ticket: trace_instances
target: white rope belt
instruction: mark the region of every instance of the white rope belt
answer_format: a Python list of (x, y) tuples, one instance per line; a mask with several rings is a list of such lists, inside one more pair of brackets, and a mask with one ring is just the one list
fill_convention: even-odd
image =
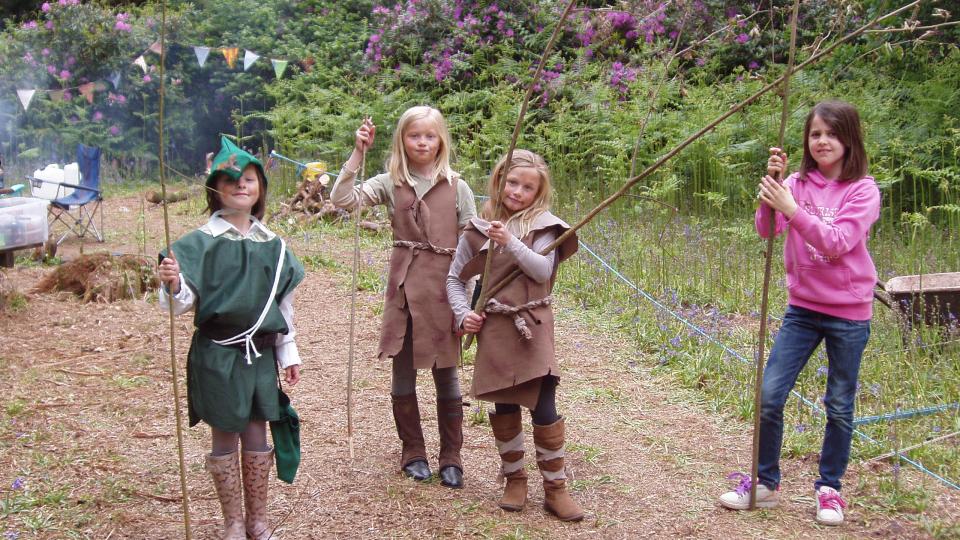
[(274, 279), (271, 291), (256, 323), (249, 329), (235, 336), (221, 340), (212, 340), (213, 343), (223, 346), (230, 346), (242, 343), (245, 345), (247, 364), (252, 364), (251, 355), (251, 350), (254, 354), (254, 357), (258, 358), (262, 355), (257, 349), (253, 341), (253, 337), (259, 329), (263, 322), (275, 297), (278, 286), (285, 255), (285, 244), (284, 239), (280, 238), (281, 247), (280, 254)]
[(514, 324), (518, 331), (524, 338), (528, 340), (532, 339), (532, 333), (525, 320), (520, 316), (520, 312), (542, 307), (550, 306), (552, 303), (552, 296), (548, 295), (547, 297), (541, 299), (528, 302), (519, 306), (511, 306), (504, 304), (493, 298), (488, 301), (484, 309), (485, 312), (493, 314), (513, 315), (514, 320)]
[(448, 248), (440, 247), (428, 242), (419, 242), (403, 240), (395, 240), (393, 244), (394, 247), (404, 247), (409, 248), (412, 250), (419, 250), (430, 251), (442, 255), (446, 255), (453, 256), (455, 253), (455, 248)]

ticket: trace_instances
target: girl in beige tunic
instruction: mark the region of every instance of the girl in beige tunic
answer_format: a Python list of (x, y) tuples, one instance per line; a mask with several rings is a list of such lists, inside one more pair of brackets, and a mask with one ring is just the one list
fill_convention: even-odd
[[(556, 412), (555, 390), (559, 377), (554, 348), (553, 314), (550, 307), (552, 290), (558, 264), (578, 250), (575, 234), (546, 256), (539, 253), (571, 227), (549, 212), (551, 189), (549, 169), (540, 155), (524, 150), (515, 150), (508, 171), (505, 156), (495, 167), (489, 182), (490, 199), (484, 207), (483, 216), (491, 221), (474, 219), (466, 226), (447, 276), (447, 293), (459, 327), (466, 332), (479, 334), (472, 392), (477, 399), (495, 402), (495, 411), (490, 417), (506, 483), (499, 507), (511, 511), (521, 511), (527, 498), (527, 476), (523, 464), (524, 452), (520, 406), (530, 409), (538, 464), (544, 482), (545, 508), (565, 522), (583, 519), (583, 512), (566, 490), (564, 464), (564, 420)], [(465, 290), (467, 280), (483, 271), (488, 250), (493, 244), (494, 254), (485, 285), (491, 287), (518, 267), (523, 272), (488, 301), (484, 309), (470, 309)]]
[(440, 435), (439, 474), (442, 486), (463, 488), (463, 468), (460, 453), (462, 445), (462, 399), (456, 367), (459, 356), (459, 338), (455, 331), (452, 312), (443, 287), (460, 230), (476, 213), (472, 190), (450, 166), (452, 152), (448, 128), (440, 112), (425, 105), (409, 108), (401, 117), (394, 133), (386, 171), (354, 187), (353, 183), (364, 152), (373, 145), (376, 126), (367, 118), (356, 132), (354, 151), (343, 167), (332, 190), (331, 199), (336, 206), (352, 210), (356, 205), (386, 205), (392, 224), (394, 244), (390, 259), (381, 335), (378, 356), (393, 358), (392, 389), (393, 416), (402, 445), (400, 469), (407, 475), (421, 482), (431, 477), (422, 431), (416, 391), (417, 369), (431, 369), (437, 393), (438, 426)]

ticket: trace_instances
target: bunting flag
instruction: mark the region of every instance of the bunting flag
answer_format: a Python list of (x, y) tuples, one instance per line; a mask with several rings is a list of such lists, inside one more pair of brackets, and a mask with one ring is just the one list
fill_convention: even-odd
[(87, 83), (83, 84), (78, 87), (79, 92), (87, 99), (88, 103), (93, 104), (95, 84), (91, 82)]
[(247, 71), (250, 66), (261, 56), (249, 50), (245, 50), (243, 70)]
[(20, 101), (25, 111), (28, 110), (29, 105), (36, 91), (35, 89), (17, 89), (17, 94)]
[(162, 55), (162, 47), (159, 41), (157, 41), (150, 45), (150, 46), (148, 50), (153, 52), (158, 55)]
[(221, 50), (227, 63), (229, 68), (233, 69), (238, 58), (239, 53), (239, 49), (235, 47), (229, 48), (222, 48)]
[(64, 100), (64, 96), (65, 90), (53, 90), (47, 93), (52, 101), (57, 102)]
[(121, 80), (121, 73), (118, 71), (112, 73), (109, 79), (115, 89), (119, 89), (119, 85)]
[(194, 46), (193, 48), (198, 61), (200, 67), (203, 67), (206, 61), (210, 51), (210, 47), (200, 46)]
[(145, 59), (141, 54), (133, 63), (141, 68), (145, 74), (147, 73), (148, 69)]
[(282, 78), (284, 72), (289, 62), (286, 60), (270, 59), (277, 79)]

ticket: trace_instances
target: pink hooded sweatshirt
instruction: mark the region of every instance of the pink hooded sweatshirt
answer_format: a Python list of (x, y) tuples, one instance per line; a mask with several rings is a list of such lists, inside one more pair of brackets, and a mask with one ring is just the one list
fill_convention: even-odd
[[(788, 221), (779, 211), (775, 213), (775, 234), (779, 235), (789, 226), (784, 246), (784, 259), (789, 297), (789, 304), (844, 319), (863, 321), (872, 318), (873, 292), (877, 277), (876, 270), (867, 248), (867, 241), (870, 228), (879, 217), (880, 193), (874, 179), (869, 176), (850, 182), (827, 181), (819, 171), (812, 170), (802, 180), (797, 172), (787, 178), (784, 185), (789, 187), (798, 206), (795, 216)], [(756, 229), (762, 238), (768, 238), (770, 223), (770, 208), (762, 203), (755, 214)]]

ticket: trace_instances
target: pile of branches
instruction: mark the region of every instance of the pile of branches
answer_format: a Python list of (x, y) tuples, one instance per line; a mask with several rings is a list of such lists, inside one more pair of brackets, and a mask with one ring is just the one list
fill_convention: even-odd
[(42, 279), (35, 288), (33, 292), (44, 293), (59, 291), (67, 291), (76, 295), (84, 302), (111, 302), (122, 299), (142, 298), (146, 293), (157, 289), (160, 285), (155, 270), (155, 265), (148, 259), (133, 255), (122, 255), (116, 256), (104, 252), (83, 255), (56, 268)]
[(329, 197), (328, 185), (330, 178), (327, 174), (314, 175), (306, 174), (294, 194), (288, 201), (281, 203), (281, 210), (272, 216), (271, 220), (275, 218), (281, 219), (293, 218), (302, 223), (308, 223), (320, 220), (337, 221), (347, 218), (347, 213), (343, 210), (335, 207)]

